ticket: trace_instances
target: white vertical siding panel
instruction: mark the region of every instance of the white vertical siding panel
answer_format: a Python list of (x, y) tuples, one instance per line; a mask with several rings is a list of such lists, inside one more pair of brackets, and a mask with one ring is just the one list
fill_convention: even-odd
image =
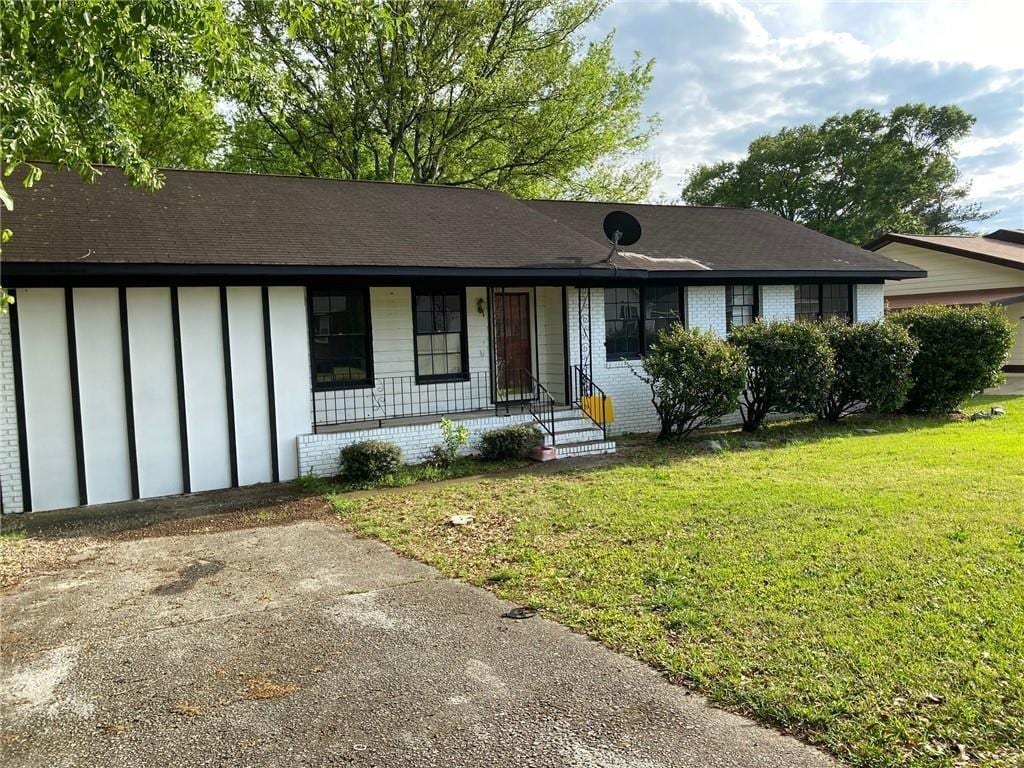
[(128, 319), (140, 492), (143, 498), (183, 492), (176, 381), (176, 374), (170, 293), (169, 288), (128, 288), (127, 293)]
[(311, 417), (310, 368), (305, 289), (300, 287), (270, 287), (269, 293), (279, 468), (280, 480), (292, 480), (306, 470), (298, 466), (297, 436), (312, 431)]
[(231, 483), (230, 454), (219, 289), (210, 287), (179, 288), (179, 304), (186, 414), (188, 430), (190, 479), (193, 492), (228, 487)]
[(229, 287), (227, 291), (229, 317), (232, 377), (239, 481), (240, 485), (272, 481), (272, 475), (265, 348), (261, 289), (257, 287)]
[(32, 503), (33, 510), (44, 510), (75, 506), (79, 503), (69, 368), (64, 290), (59, 288), (18, 289), (17, 304), (25, 404), (26, 433), (28, 448)]
[(125, 401), (118, 291), (113, 288), (75, 288), (74, 293), (76, 335), (78, 350), (79, 389), (82, 415), (84, 455), (89, 504), (131, 499), (132, 489)]

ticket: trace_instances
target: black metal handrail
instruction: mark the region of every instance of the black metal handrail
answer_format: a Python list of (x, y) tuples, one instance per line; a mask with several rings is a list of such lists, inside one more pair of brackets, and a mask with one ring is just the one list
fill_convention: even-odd
[[(607, 440), (607, 395), (591, 378), (583, 369), (581, 365), (571, 367), (570, 386), (571, 404), (576, 407), (597, 426), (601, 429), (603, 438)], [(596, 397), (599, 408), (594, 409)], [(592, 412), (598, 410), (597, 414)]]
[(552, 447), (556, 444), (555, 420), (556, 406), (556, 401), (550, 393), (530, 371), (523, 369), (516, 372), (516, 377), (524, 384), (529, 383), (533, 397), (526, 402), (526, 406), (536, 422), (550, 437)]

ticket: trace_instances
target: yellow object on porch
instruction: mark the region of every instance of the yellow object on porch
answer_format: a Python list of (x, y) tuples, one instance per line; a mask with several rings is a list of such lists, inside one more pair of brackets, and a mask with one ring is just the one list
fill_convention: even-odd
[[(609, 424), (613, 422), (615, 417), (613, 404), (611, 398), (607, 396), (595, 395), (589, 396), (581, 396), (580, 401), (581, 409), (592, 419), (598, 423)], [(603, 402), (603, 420), (602, 417), (602, 400)]]

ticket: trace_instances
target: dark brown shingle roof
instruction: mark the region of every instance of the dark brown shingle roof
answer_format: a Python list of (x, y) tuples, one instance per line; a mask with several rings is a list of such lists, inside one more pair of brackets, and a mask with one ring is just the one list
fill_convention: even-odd
[[(166, 185), (155, 194), (133, 187), (119, 170), (105, 167), (97, 184), (83, 183), (76, 174), (44, 166), (43, 178), (31, 189), (16, 191), (16, 209), (4, 218), (16, 236), (4, 250), (4, 270), (13, 275), (110, 274), (113, 269), (154, 275), (171, 268), (193, 275), (279, 273), (290, 270), (308, 275), (383, 273), (413, 277), (445, 277), (500, 270), (502, 275), (618, 278), (677, 277), (708, 281), (719, 273), (769, 273), (770, 277), (856, 274), (871, 279), (923, 276), (922, 272), (897, 261), (859, 249), (765, 213), (737, 209), (535, 201), (520, 202), (500, 192), (451, 187), (196, 171), (165, 171)], [(605, 213), (618, 207), (639, 217), (645, 232), (640, 242), (610, 264), (601, 226)]]
[(622, 266), (643, 262), (649, 270), (676, 270), (681, 262), (691, 264), (690, 269), (733, 270), (825, 270), (829, 271), (904, 270), (916, 272), (916, 268), (883, 256), (867, 253), (862, 249), (827, 236), (772, 214), (752, 209), (663, 205), (570, 202), (569, 201), (527, 201), (536, 210), (581, 233), (592, 232), (601, 234), (603, 218), (614, 209), (631, 213), (641, 224), (643, 234), (639, 242), (622, 250), (638, 256), (618, 262)]
[(165, 171), (166, 184), (154, 194), (132, 186), (122, 172), (107, 167), (96, 184), (83, 183), (76, 174), (47, 170), (31, 190), (17, 190), (15, 210), (8, 215), (6, 226), (16, 233), (4, 255), (11, 261), (71, 262), (75, 261), (192, 264), (328, 265), (332, 266), (573, 267), (603, 259), (605, 249), (504, 194), (479, 189), (214, 172)]

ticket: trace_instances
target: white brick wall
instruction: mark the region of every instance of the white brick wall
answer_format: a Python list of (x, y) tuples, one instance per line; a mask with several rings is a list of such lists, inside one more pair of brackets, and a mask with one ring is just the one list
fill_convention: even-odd
[[(440, 423), (434, 423), (397, 426), (328, 433), (300, 435), (297, 442), (299, 474), (326, 477), (338, 475), (340, 468), (340, 452), (343, 447), (366, 440), (383, 440), (394, 443), (401, 449), (404, 462), (410, 464), (420, 463), (425, 460), (431, 448), (441, 442)], [(470, 419), (453, 419), (454, 423), (466, 425), (470, 431), (470, 441), (461, 453), (467, 455), (476, 452), (479, 439), (482, 433), (489, 430), (520, 423), (533, 423), (533, 417), (528, 414), (514, 414), (507, 416), (492, 416)]]
[(884, 318), (884, 284), (856, 284), (854, 294), (854, 317), (856, 322), (874, 322)]
[(793, 321), (795, 317), (795, 285), (763, 285), (760, 291), (760, 314), (767, 321)]
[(9, 314), (0, 314), (0, 493), (2, 497), (4, 514), (23, 512), (23, 499), (21, 485), (16, 403)]
[(686, 324), (688, 328), (702, 328), (713, 331), (718, 336), (724, 338), (726, 334), (726, 294), (724, 286), (692, 286), (686, 288), (686, 296), (685, 305), (687, 317)]

